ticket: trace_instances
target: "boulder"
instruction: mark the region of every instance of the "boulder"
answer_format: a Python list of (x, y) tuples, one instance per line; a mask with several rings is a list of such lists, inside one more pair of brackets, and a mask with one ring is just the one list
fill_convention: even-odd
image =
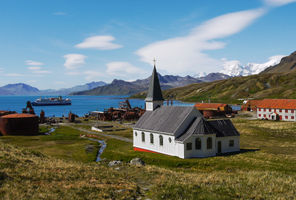
[(131, 165), (140, 166), (144, 166), (145, 165), (144, 161), (139, 158), (133, 158), (130, 162)]
[(110, 161), (108, 165), (110, 167), (122, 164), (122, 162), (117, 160), (113, 160), (115, 161)]

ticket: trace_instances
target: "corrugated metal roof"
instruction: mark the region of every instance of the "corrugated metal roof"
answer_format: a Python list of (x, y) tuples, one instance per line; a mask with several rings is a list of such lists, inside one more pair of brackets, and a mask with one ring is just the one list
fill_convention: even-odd
[(22, 113), (20, 114), (10, 114), (2, 116), (2, 118), (25, 118), (38, 117), (38, 116), (31, 114), (26, 114)]
[(153, 71), (151, 78), (148, 91), (147, 96), (145, 100), (148, 101), (160, 101), (164, 100), (163, 98), (161, 89), (159, 81), (158, 76), (155, 65)]
[(140, 129), (154, 131), (167, 133), (173, 135), (175, 134), (177, 130), (186, 118), (191, 112), (195, 110), (195, 108), (193, 107), (181, 106), (162, 106), (153, 111), (146, 111), (142, 117), (138, 120), (134, 127), (136, 129)]
[(296, 109), (296, 99), (265, 99), (261, 101), (260, 101), (257, 106), (259, 108), (269, 108), (286, 109)]
[(226, 107), (227, 105), (228, 104), (218, 103), (196, 103), (195, 106), (198, 110), (214, 110), (212, 109), (218, 110), (218, 108), (222, 107)]

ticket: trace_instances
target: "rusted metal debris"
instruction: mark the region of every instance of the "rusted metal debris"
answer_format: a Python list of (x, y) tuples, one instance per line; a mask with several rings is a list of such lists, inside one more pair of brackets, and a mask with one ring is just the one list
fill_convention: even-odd
[(111, 107), (108, 109), (102, 112), (97, 112), (94, 114), (97, 118), (98, 120), (107, 121), (113, 121), (120, 120), (118, 121), (127, 120), (136, 120), (138, 119), (144, 114), (145, 110), (141, 108), (137, 107), (132, 108), (128, 99), (124, 101), (119, 103), (119, 108), (115, 108)]

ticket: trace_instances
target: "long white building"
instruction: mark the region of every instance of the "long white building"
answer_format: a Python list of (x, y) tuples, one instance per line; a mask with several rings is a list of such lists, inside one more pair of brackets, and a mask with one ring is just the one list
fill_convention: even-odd
[(296, 121), (296, 99), (263, 99), (257, 106), (257, 118), (260, 119), (274, 120), (291, 121)]
[(218, 154), (240, 151), (240, 135), (230, 120), (221, 120), (209, 121), (205, 120), (199, 111), (195, 107), (175, 106), (163, 106), (163, 98), (156, 70), (156, 68), (154, 67), (146, 100), (146, 112), (138, 121), (135, 125), (133, 131), (133, 144), (134, 150), (141, 151), (161, 153), (182, 158), (205, 157), (214, 156)]

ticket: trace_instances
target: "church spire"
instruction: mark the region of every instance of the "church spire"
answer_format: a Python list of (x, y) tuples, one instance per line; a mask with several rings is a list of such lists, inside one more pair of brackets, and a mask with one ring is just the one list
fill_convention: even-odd
[(161, 89), (158, 77), (158, 72), (157, 74), (155, 63), (155, 58), (154, 60), (154, 67), (150, 82), (148, 91), (147, 96), (145, 100), (148, 101), (161, 101), (165, 100), (163, 98)]

